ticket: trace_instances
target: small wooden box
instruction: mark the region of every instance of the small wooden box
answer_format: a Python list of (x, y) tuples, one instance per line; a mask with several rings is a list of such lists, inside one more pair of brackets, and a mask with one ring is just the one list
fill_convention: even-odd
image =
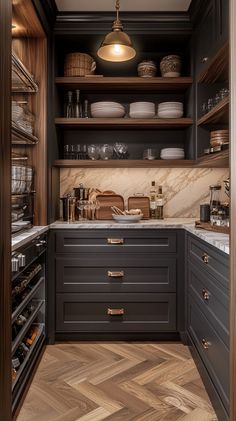
[(112, 220), (112, 213), (113, 213), (111, 209), (112, 206), (115, 206), (119, 208), (123, 211), (124, 209), (124, 198), (120, 195), (115, 194), (113, 195), (109, 195), (99, 194), (101, 195), (97, 195), (97, 200), (100, 204), (100, 208), (96, 211), (96, 219), (101, 220)]
[(149, 197), (145, 196), (133, 196), (128, 198), (128, 210), (133, 209), (139, 209), (142, 211), (143, 215), (143, 219), (149, 219), (150, 217), (150, 202)]

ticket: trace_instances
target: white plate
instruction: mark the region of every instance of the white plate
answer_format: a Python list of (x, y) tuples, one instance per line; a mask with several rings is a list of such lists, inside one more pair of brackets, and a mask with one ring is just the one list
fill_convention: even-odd
[(182, 148), (164, 148), (160, 150), (162, 151), (160, 152), (168, 152), (166, 151), (171, 152), (182, 152), (185, 150)]
[(142, 219), (143, 215), (144, 214), (138, 215), (120, 215), (112, 214), (113, 219), (117, 222), (122, 223), (134, 223), (138, 222)]
[(166, 160), (180, 160), (185, 159), (184, 155), (183, 157), (177, 156), (160, 156), (161, 159)]
[(183, 107), (183, 103), (181, 102), (161, 102), (163, 103), (159, 103), (158, 106), (172, 106)]

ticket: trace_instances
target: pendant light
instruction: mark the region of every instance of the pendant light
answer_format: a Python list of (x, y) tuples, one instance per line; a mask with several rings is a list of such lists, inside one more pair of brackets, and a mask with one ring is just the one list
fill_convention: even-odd
[(114, 62), (120, 62), (127, 61), (135, 57), (136, 53), (131, 41), (130, 37), (123, 31), (123, 27), (122, 23), (119, 18), (120, 1), (116, 0), (116, 20), (113, 22), (112, 31), (105, 36), (105, 38), (97, 52), (97, 55), (104, 60)]

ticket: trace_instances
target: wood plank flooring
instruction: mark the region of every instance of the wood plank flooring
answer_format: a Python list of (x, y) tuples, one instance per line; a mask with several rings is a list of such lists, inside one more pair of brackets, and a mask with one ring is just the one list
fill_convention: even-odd
[(179, 343), (99, 342), (71, 343), (48, 346), (39, 367), (19, 415), (16, 421), (132, 421), (218, 421), (216, 417), (188, 348)]

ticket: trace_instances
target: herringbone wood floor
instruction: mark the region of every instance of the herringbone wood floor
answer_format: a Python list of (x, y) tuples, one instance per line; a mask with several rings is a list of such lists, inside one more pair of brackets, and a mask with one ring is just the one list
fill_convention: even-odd
[(48, 346), (39, 367), (17, 420), (18, 421), (104, 421), (210, 421), (217, 420), (197, 370), (187, 347), (176, 343), (135, 343), (119, 342), (105, 343), (71, 343)]

